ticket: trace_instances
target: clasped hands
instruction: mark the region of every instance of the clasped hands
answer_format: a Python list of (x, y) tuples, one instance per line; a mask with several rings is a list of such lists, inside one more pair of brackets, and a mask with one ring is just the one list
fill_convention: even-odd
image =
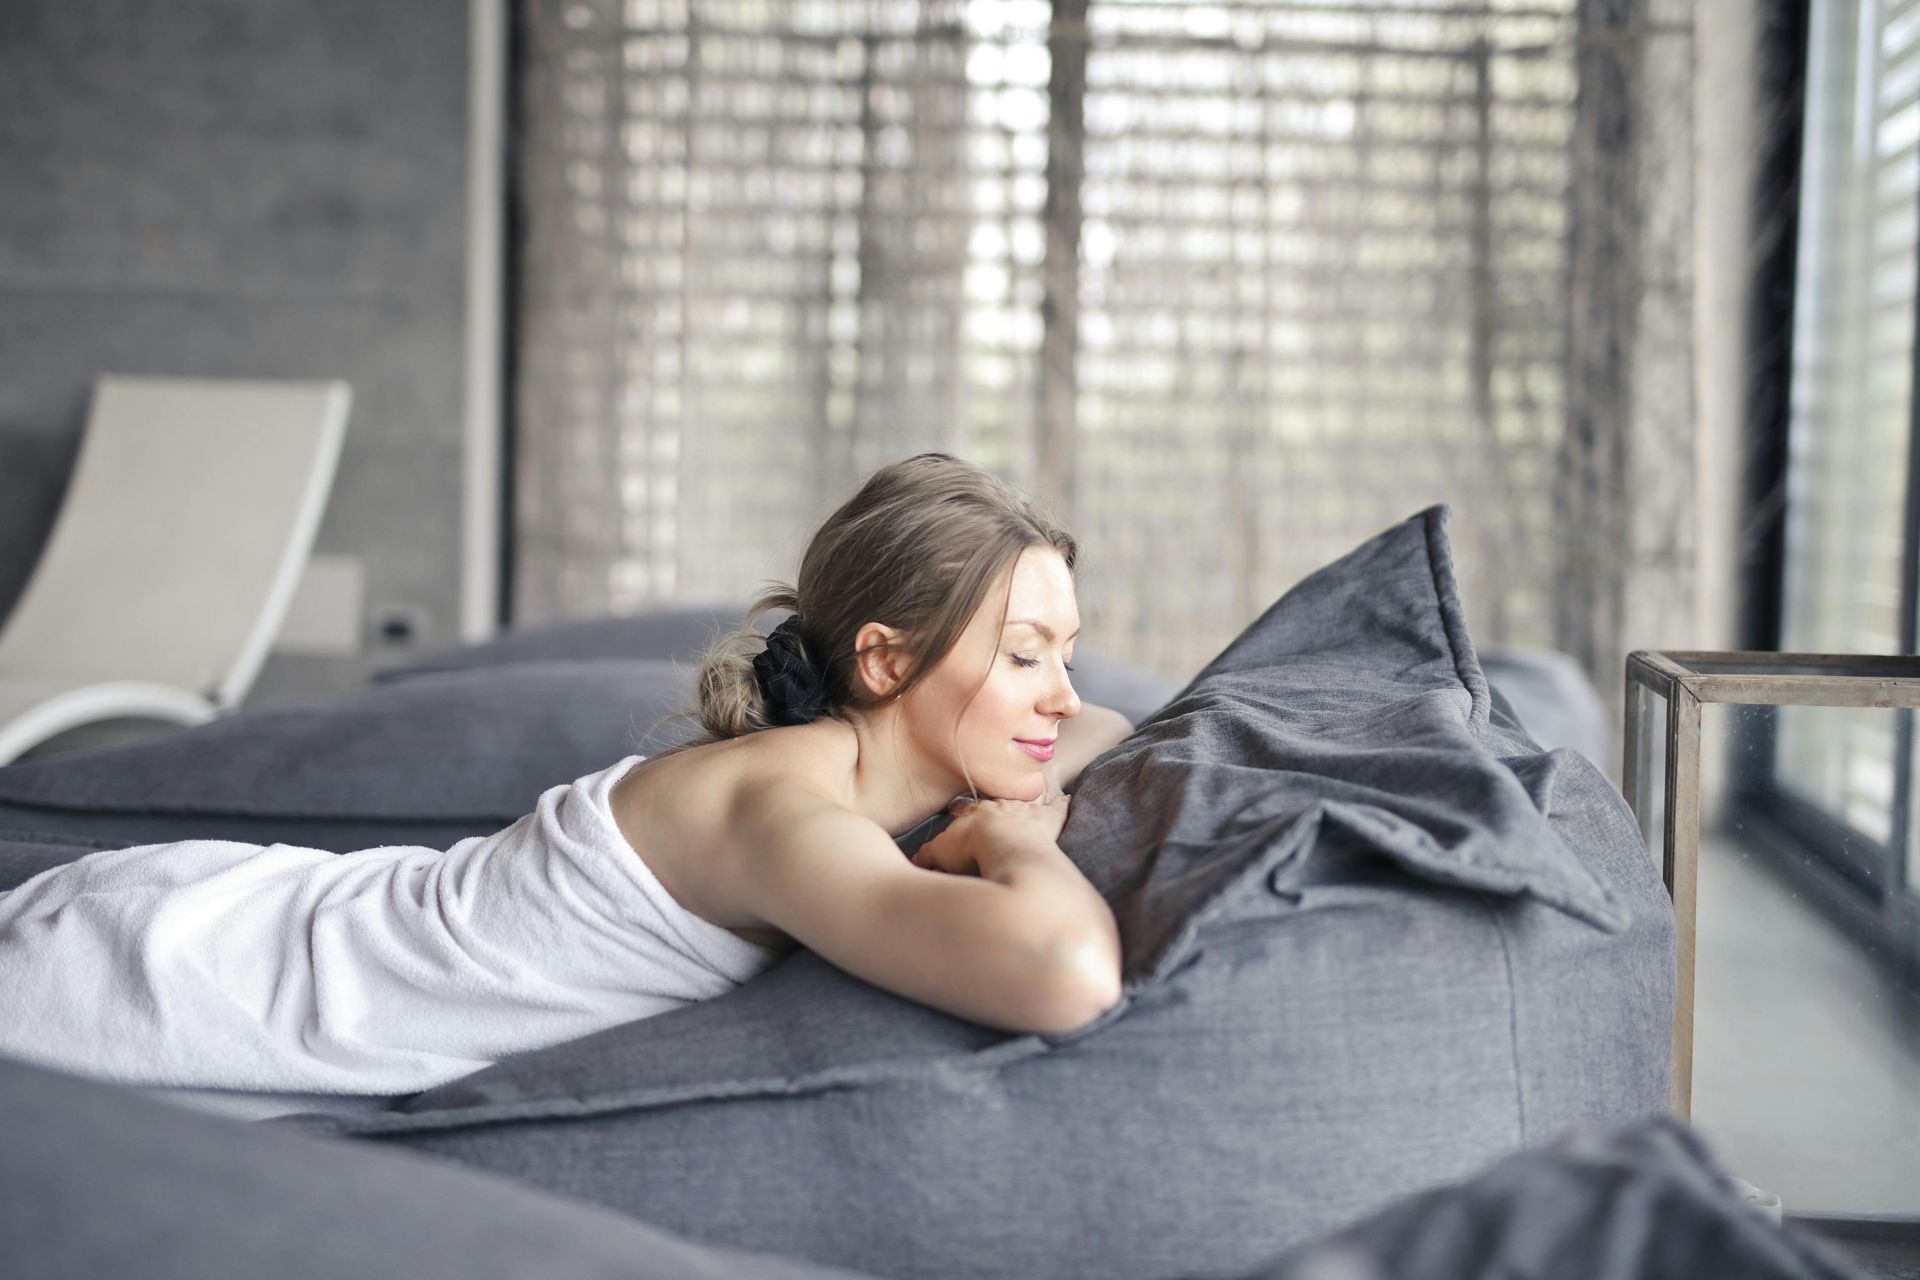
[(953, 819), (946, 828), (918, 848), (911, 860), (915, 866), (952, 874), (981, 875), (999, 858), (1039, 849), (1057, 849), (1057, 839), (1069, 812), (1071, 797), (1064, 793), (1052, 792), (1036, 800), (958, 797), (947, 808)]

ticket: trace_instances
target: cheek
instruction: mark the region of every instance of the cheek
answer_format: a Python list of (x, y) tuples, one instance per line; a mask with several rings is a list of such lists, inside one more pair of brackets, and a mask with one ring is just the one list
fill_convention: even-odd
[(997, 673), (990, 678), (969, 707), (962, 722), (963, 733), (980, 738), (1012, 738), (1019, 727), (1021, 706), (1016, 682), (1002, 678)]
[(981, 686), (977, 667), (970, 673), (958, 673), (935, 688), (927, 688), (917, 716), (929, 743), (946, 744), (957, 725), (958, 739), (962, 744), (978, 744), (993, 738), (1010, 735), (1005, 684), (995, 672)]
[(956, 715), (960, 724), (960, 742), (976, 744), (1001, 736), (1006, 723), (1006, 695), (998, 680), (990, 677), (978, 693), (968, 702), (972, 689), (956, 689), (952, 700), (945, 710), (947, 717), (943, 725), (951, 725)]

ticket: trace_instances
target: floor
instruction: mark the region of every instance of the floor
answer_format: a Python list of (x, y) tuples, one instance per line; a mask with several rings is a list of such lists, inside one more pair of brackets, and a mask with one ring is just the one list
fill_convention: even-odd
[[(1899, 1011), (1887, 978), (1867, 954), (1773, 872), (1764, 857), (1717, 833), (1703, 835), (1697, 932), (1694, 1123), (1732, 1174), (1778, 1194), (1788, 1215), (1920, 1219), (1920, 1025)], [(1837, 1241), (1876, 1276), (1920, 1278), (1920, 1241), (1861, 1239)]]

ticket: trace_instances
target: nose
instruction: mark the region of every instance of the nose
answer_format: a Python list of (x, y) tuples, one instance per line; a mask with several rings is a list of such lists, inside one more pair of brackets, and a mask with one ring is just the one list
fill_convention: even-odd
[(1078, 714), (1081, 708), (1081, 702), (1072, 686), (1071, 680), (1063, 665), (1055, 670), (1055, 678), (1050, 683), (1040, 708), (1047, 715), (1065, 718)]

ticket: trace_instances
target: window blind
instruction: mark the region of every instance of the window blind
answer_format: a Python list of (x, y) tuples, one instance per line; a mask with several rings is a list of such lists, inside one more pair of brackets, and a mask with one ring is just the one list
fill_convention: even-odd
[[(1920, 1), (1858, 4), (1815, 2), (1811, 14), (1790, 414), (1782, 648), (1816, 652), (1899, 652), (1904, 486), (1910, 443), (1916, 259), (1920, 214)], [(1891, 835), (1895, 717), (1883, 711), (1786, 708), (1779, 714), (1778, 780), (1871, 838), (1885, 843)]]

